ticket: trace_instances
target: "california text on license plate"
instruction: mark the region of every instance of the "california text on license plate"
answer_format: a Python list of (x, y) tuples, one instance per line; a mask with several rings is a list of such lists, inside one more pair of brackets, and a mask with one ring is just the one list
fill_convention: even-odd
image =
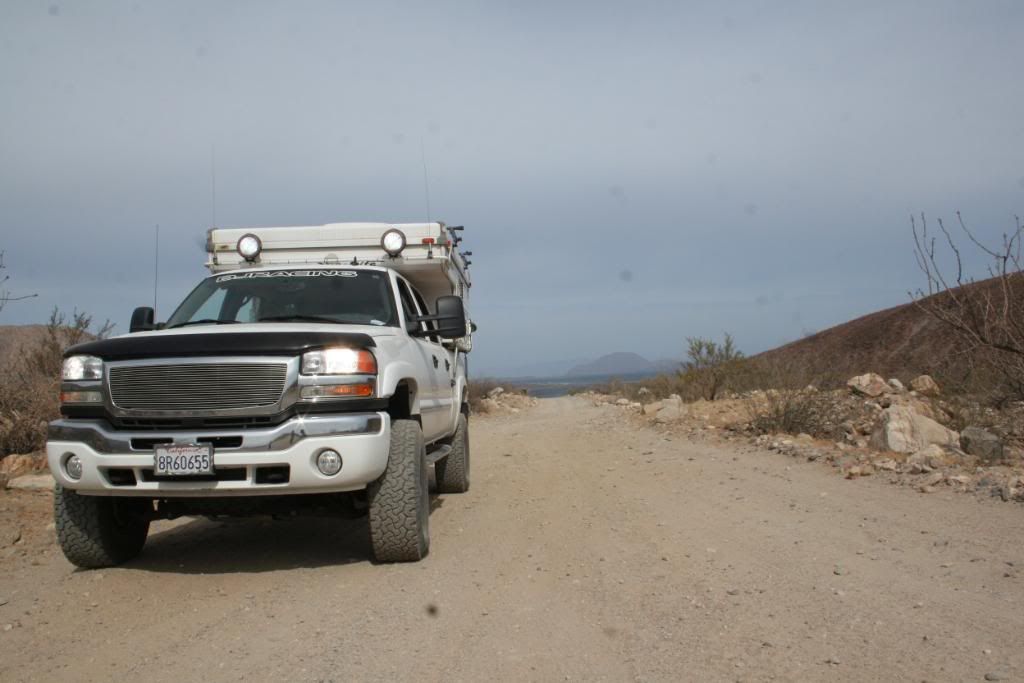
[(176, 445), (156, 446), (154, 454), (154, 474), (158, 476), (201, 476), (214, 474), (213, 455), (213, 448), (211, 444), (200, 444), (198, 445)]

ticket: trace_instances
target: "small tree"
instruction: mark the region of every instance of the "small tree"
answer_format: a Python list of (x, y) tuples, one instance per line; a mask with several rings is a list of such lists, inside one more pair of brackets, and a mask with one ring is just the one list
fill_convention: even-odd
[(6, 304), (10, 302), (23, 300), (37, 296), (36, 294), (14, 296), (6, 289), (5, 285), (9, 281), (10, 276), (2, 273), (6, 268), (4, 259), (5, 255), (4, 251), (0, 250), (0, 311), (2, 311)]
[(1018, 216), (1013, 232), (1003, 235), (1002, 246), (994, 247), (982, 243), (966, 225), (960, 213), (956, 213), (959, 230), (970, 244), (988, 260), (989, 281), (980, 283), (965, 274), (961, 250), (942, 220), (936, 221), (956, 268), (955, 278), (947, 273), (950, 269), (941, 266), (935, 237), (929, 235), (927, 220), (922, 213), (920, 224), (912, 217), (911, 222), (917, 262), (926, 279), (927, 291), (920, 289), (910, 294), (919, 307), (929, 315), (952, 328), (965, 343), (968, 351), (980, 351), (977, 356), (1002, 378), (1011, 395), (1024, 399), (1024, 279), (1022, 253), (1024, 226)]
[(709, 339), (688, 336), (688, 360), (683, 363), (680, 373), (681, 377), (694, 383), (701, 396), (707, 400), (715, 400), (727, 385), (730, 378), (735, 375), (744, 356), (735, 346), (734, 341), (730, 334), (726, 333), (721, 344)]

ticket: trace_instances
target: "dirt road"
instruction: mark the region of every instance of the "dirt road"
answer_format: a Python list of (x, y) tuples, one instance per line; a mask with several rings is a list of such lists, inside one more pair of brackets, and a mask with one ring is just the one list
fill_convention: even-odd
[(866, 680), (949, 681), (1024, 680), (1024, 508), (945, 493), (922, 495), (869, 478), (845, 481), (825, 467), (770, 453), (697, 444), (626, 424), (620, 412), (564, 397), (517, 415), (473, 419), (473, 491), (436, 499), (431, 521), (433, 543), (429, 559), (415, 565), (373, 566), (362, 521), (315, 519), (231, 522), (181, 521), (156, 525), (142, 557), (122, 569), (75, 572), (52, 545), (43, 514), (49, 495), (8, 492), (0, 504), (21, 507), (20, 523), (33, 526), (0, 567), (0, 680), (378, 680), (421, 681), (540, 680)]

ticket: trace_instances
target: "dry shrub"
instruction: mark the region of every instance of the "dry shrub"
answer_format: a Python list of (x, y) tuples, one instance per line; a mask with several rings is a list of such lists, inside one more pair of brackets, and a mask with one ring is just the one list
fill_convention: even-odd
[(1011, 232), (1003, 236), (1002, 245), (988, 245), (981, 242), (957, 212), (956, 217), (962, 242), (988, 263), (988, 280), (980, 283), (967, 275), (963, 249), (941, 219), (937, 221), (946, 250), (955, 264), (955, 275), (952, 268), (945, 268), (943, 256), (938, 251), (936, 238), (929, 234), (928, 223), (922, 214), (919, 230), (916, 219), (911, 220), (917, 262), (926, 279), (927, 291), (919, 289), (914, 295), (915, 302), (926, 313), (955, 331), (968, 352), (977, 352), (976, 356), (997, 379), (1006, 401), (1024, 399), (1024, 254), (1024, 223), (1018, 218)]
[(475, 413), (485, 413), (489, 412), (487, 406), (483, 401), (487, 396), (488, 392), (498, 387), (502, 387), (507, 391), (518, 391), (507, 384), (492, 378), (481, 378), (468, 380), (468, 394), (470, 410)]
[(30, 453), (44, 448), (48, 422), (59, 417), (59, 392), (61, 367), (64, 350), (75, 344), (109, 334), (113, 326), (108, 321), (97, 330), (91, 332), (92, 318), (87, 314), (75, 312), (69, 317), (55, 309), (51, 315), (42, 339), (29, 346), (22, 347), (0, 372), (4, 380), (0, 384), (0, 458), (13, 453)]
[(793, 434), (806, 433), (818, 436), (827, 436), (822, 434), (821, 407), (821, 395), (814, 389), (792, 390), (781, 390), (772, 389), (762, 392), (757, 392), (746, 399), (751, 426), (759, 433), (784, 433)]

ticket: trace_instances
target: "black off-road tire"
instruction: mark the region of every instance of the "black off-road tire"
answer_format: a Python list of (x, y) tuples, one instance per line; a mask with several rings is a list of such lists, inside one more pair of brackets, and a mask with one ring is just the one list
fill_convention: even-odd
[(132, 559), (141, 552), (148, 534), (152, 504), (144, 499), (118, 498), (80, 495), (57, 484), (54, 495), (54, 509), (56, 533), (59, 544), (66, 558), (74, 565), (88, 569), (114, 566)]
[(425, 460), (425, 446), (420, 424), (413, 420), (394, 420), (391, 427), (389, 456), (386, 470), (380, 478), (368, 487), (370, 537), (374, 557), (377, 562), (409, 562), (421, 560), (429, 552), (429, 515), (428, 470)]
[(470, 455), (468, 419), (464, 414), (460, 414), (455, 432), (450, 441), (451, 450), (449, 454), (435, 464), (435, 476), (438, 493), (463, 493), (469, 491), (470, 481)]

